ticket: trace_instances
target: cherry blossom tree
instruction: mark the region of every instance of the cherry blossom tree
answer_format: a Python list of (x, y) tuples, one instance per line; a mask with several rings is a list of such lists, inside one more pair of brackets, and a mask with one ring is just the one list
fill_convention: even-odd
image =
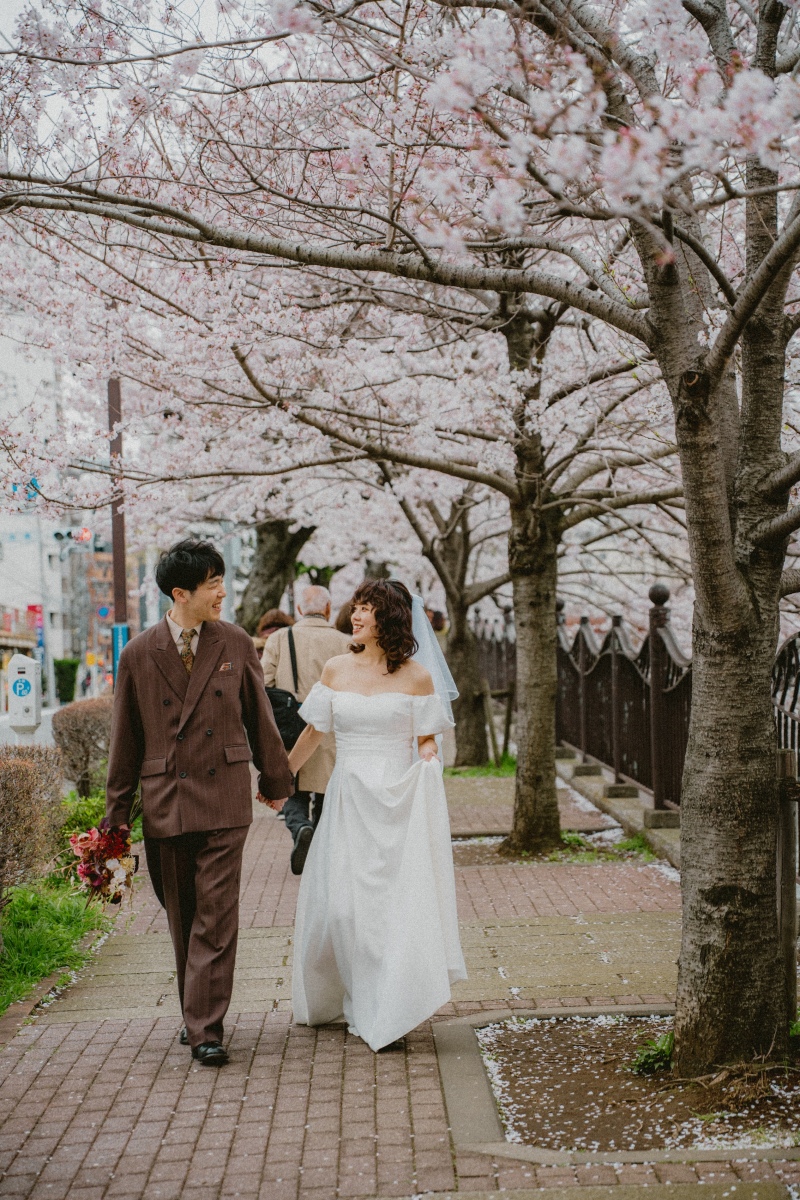
[[(800, 474), (800, 456), (783, 446), (786, 350), (800, 325), (794, 276), (800, 239), (797, 172), (800, 47), (795, 9), (769, 0), (754, 6), (714, 0), (533, 0), (418, 0), (414, 3), (227, 5), (212, 25), (171, 7), (166, 18), (111, 0), (87, 8), (50, 0), (42, 14), (26, 13), (1, 79), (7, 149), (0, 206), (17, 225), (36, 219), (49, 236), (75, 240), (156, 294), (161, 267), (202, 275), (232, 261), (309, 269), (344, 301), (368, 304), (371, 292), (399, 293), (398, 305), (463, 296), (458, 319), (491, 325), (504, 338), (520, 399), (502, 435), (512, 466), (454, 447), (447, 472), (494, 487), (510, 504), (509, 564), (524, 663), (550, 662), (557, 536), (584, 508), (616, 511), (617, 492), (570, 462), (554, 491), (543, 494), (556, 451), (541, 434), (541, 364), (565, 323), (595, 339), (600, 324), (616, 348), (598, 367), (607, 376), (653, 360), (668, 391), (674, 416), (695, 589), (693, 710), (682, 811), (684, 916), (677, 1021), (677, 1059), (682, 1072), (786, 1048), (790, 1015), (778, 948), (775, 870), (777, 796), (770, 680), (782, 596), (797, 590), (800, 576), (784, 570), (787, 540), (800, 526), (800, 508), (788, 502)], [(407, 466), (421, 466), (384, 423), (366, 422), (356, 434), (339, 411), (317, 418), (293, 390), (273, 390), (274, 367), (246, 337), (236, 336), (240, 362), (255, 396), (337, 444)], [(548, 728), (523, 729), (519, 793), (538, 800), (517, 808), (527, 836), (544, 835)], [(520, 671), (524, 721), (545, 710), (548, 684)], [(641, 466), (641, 449), (618, 449), (611, 474)], [(639, 492), (641, 502), (668, 499), (659, 485)]]

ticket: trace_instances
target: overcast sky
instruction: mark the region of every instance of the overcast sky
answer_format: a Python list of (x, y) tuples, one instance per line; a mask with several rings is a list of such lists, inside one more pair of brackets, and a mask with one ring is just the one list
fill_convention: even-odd
[(10, 37), (16, 17), (22, 9), (27, 0), (0, 0), (0, 34), (5, 35), (6, 38)]

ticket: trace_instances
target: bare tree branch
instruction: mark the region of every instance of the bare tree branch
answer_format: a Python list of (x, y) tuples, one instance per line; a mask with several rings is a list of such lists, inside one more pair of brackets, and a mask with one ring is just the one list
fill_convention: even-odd
[(800, 592), (800, 570), (796, 569), (790, 569), (782, 572), (780, 584), (779, 594), (781, 598)]

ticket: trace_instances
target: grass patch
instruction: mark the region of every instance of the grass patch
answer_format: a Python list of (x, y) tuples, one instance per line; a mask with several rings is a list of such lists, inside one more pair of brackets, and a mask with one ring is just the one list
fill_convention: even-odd
[(481, 766), (469, 767), (459, 767), (445, 768), (444, 773), (445, 777), (466, 778), (505, 777), (513, 777), (516, 772), (516, 758), (506, 753), (498, 766), (492, 762)]
[(646, 863), (656, 861), (657, 857), (641, 833), (607, 845), (597, 845), (578, 832), (561, 831), (562, 849), (556, 850), (547, 856), (547, 861), (591, 864), (635, 858)]
[(87, 908), (85, 898), (75, 894), (71, 884), (51, 879), (30, 886), (11, 889), (11, 900), (2, 911), (0, 919), (4, 948), (0, 962), (0, 1014), (12, 1003), (25, 997), (35, 984), (59, 968), (73, 970), (81, 966), (87, 955), (76, 947), (84, 935), (94, 929), (108, 928), (110, 921), (98, 904)]
[(615, 848), (623, 853), (634, 853), (642, 856), (646, 862), (656, 861), (658, 857), (654, 852), (642, 832), (621, 840), (615, 844)]

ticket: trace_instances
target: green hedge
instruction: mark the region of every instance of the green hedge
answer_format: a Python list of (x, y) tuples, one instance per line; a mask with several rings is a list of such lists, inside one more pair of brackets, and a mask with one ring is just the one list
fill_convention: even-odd
[(80, 659), (67, 658), (69, 659), (53, 659), (56, 692), (60, 703), (69, 703), (74, 700), (76, 687), (77, 676), (80, 665)]

